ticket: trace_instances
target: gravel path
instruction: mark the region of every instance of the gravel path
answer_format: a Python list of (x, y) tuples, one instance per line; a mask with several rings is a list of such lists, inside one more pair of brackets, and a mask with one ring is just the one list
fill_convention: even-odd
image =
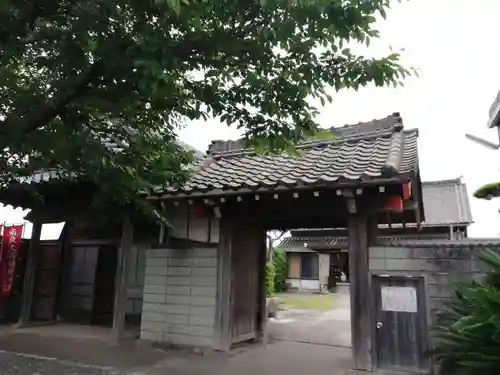
[(319, 310), (291, 309), (278, 312), (278, 319), (271, 318), (268, 322), (268, 333), (270, 338), (294, 342), (334, 346), (351, 347), (350, 305), (349, 294), (342, 294), (337, 297), (334, 309), (325, 311)]

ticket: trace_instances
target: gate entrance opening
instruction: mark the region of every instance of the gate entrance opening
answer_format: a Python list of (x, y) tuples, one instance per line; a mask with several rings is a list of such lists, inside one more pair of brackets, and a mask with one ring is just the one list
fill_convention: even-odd
[(384, 119), (333, 129), (335, 140), (307, 142), (298, 146), (298, 156), (261, 156), (233, 141), (213, 143), (206, 160), (185, 189), (169, 189), (156, 198), (166, 203), (211, 205), (219, 220), (218, 270), (215, 330), (215, 345), (217, 349), (226, 351), (243, 340), (251, 339), (262, 340), (266, 337), (266, 298), (264, 278), (266, 259), (266, 231), (274, 229), (299, 228), (346, 228), (348, 240), (351, 337), (354, 368), (373, 372), (375, 347), (373, 312), (368, 248), (377, 238), (378, 224), (405, 223), (420, 223), (423, 219), (417, 151), (417, 130), (404, 131), (400, 115), (396, 113)]

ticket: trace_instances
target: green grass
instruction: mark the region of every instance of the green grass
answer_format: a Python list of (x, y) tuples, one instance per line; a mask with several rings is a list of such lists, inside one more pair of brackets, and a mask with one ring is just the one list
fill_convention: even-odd
[(335, 304), (336, 296), (331, 294), (310, 294), (288, 293), (281, 294), (276, 294), (275, 297), (282, 303), (284, 308), (298, 309), (319, 310), (329, 310), (333, 309)]

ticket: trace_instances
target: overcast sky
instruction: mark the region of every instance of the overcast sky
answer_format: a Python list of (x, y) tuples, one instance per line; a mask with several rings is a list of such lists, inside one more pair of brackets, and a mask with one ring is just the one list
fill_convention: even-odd
[[(420, 76), (407, 80), (404, 87), (382, 89), (368, 88), (355, 92), (342, 92), (334, 94), (334, 103), (323, 108), (320, 122), (323, 127), (338, 126), (384, 117), (394, 112), (400, 112), (406, 128), (419, 128), (419, 155), (422, 180), (432, 180), (454, 178), (462, 176), (468, 187), (475, 224), (470, 227), (470, 237), (495, 237), (500, 235), (500, 200), (482, 201), (472, 198), (473, 191), (482, 184), (500, 179), (500, 153), (486, 149), (465, 139), (464, 133), (473, 133), (493, 141), (497, 140), (495, 131), (486, 129), (489, 108), (500, 86), (500, 49), (498, 23), (500, 0), (410, 0), (394, 5), (386, 20), (380, 21), (381, 40), (370, 45), (370, 54), (379, 54), (387, 52), (390, 45), (396, 50), (404, 48), (404, 64), (420, 69)], [(206, 122), (197, 122), (180, 131), (180, 139), (205, 152), (211, 140), (238, 138), (238, 131), (214, 121)], [(0, 209), (0, 222), (21, 222), (23, 215), (21, 210)], [(56, 237), (60, 231), (57, 225), (44, 226), (43, 238)]]

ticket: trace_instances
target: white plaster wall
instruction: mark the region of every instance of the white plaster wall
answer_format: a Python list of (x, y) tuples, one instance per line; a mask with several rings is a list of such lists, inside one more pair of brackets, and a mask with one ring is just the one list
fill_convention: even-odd
[(217, 248), (201, 248), (188, 250), (172, 249), (149, 249), (146, 253), (146, 263), (141, 330), (141, 339), (175, 344), (202, 347), (213, 347), (216, 300)]
[(308, 290), (312, 290), (316, 291), (319, 290), (319, 281), (317, 280), (295, 279), (287, 279), (287, 284), (291, 285), (292, 289), (308, 291)]

